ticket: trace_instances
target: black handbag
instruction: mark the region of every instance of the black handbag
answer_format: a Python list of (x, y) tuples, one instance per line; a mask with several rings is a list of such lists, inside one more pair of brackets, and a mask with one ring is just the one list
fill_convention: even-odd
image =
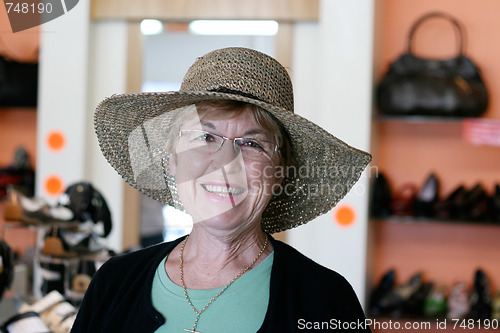
[(11, 60), (8, 60), (1, 56), (0, 57), (0, 107), (7, 106), (19, 106), (32, 107), (37, 105), (38, 75), (38, 64), (22, 63)]
[[(488, 92), (477, 67), (472, 60), (464, 55), (465, 29), (457, 20), (446, 14), (438, 12), (432, 12), (421, 17), (411, 27), (407, 43), (407, 51), (392, 63), (377, 87), (376, 96), (377, 106), (381, 113), (392, 115), (446, 116), (453, 117), (478, 117), (486, 111), (488, 104)], [(441, 17), (451, 22), (456, 29), (458, 40), (458, 54), (455, 58), (439, 60), (419, 58), (413, 54), (412, 41), (417, 28), (426, 20), (435, 17)]]

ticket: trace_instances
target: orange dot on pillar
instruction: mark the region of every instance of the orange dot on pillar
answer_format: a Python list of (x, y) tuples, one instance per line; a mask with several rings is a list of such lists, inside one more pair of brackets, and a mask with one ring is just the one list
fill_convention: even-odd
[(60, 177), (56, 176), (48, 176), (44, 182), (45, 190), (49, 195), (56, 196), (62, 193), (63, 191), (63, 182)]
[(351, 206), (347, 205), (343, 205), (336, 208), (333, 213), (334, 215), (334, 219), (339, 225), (344, 226), (350, 226), (354, 224), (356, 216), (355, 211)]
[(49, 149), (56, 151), (63, 149), (63, 148), (65, 144), (65, 137), (63, 133), (57, 131), (53, 131), (48, 134), (47, 138), (47, 142)]

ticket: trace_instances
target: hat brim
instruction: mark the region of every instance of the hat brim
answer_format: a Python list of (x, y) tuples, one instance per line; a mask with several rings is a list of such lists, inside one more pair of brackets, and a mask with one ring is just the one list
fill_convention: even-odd
[(296, 165), (285, 170), (286, 177), (281, 187), (281, 192), (276, 194), (264, 211), (261, 222), (263, 230), (270, 233), (286, 230), (306, 223), (332, 209), (348, 192), (360, 177), (362, 172), (371, 160), (371, 155), (348, 145), (316, 124), (291, 112), (259, 100), (231, 93), (182, 91), (181, 92), (146, 93), (114, 95), (104, 100), (97, 106), (94, 118), (94, 124), (99, 144), (105, 158), (116, 171), (131, 185), (143, 193), (163, 203), (176, 207), (180, 206), (171, 184), (172, 178), (168, 179), (168, 172), (166, 152), (160, 147), (165, 145), (169, 129), (180, 108), (206, 100), (230, 100), (251, 103), (268, 111), (279, 121), (289, 135)]

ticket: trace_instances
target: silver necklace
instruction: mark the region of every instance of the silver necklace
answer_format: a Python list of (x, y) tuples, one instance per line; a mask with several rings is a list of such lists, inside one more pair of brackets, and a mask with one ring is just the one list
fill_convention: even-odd
[(185, 296), (188, 302), (193, 310), (197, 315), (192, 330), (184, 329), (184, 331), (194, 333), (201, 333), (196, 330), (199, 319), (202, 313), (212, 305), (219, 296), (223, 293), (239, 278), (252, 267), (255, 262), (261, 257), (267, 247), (268, 239), (267, 235), (263, 246), (256, 258), (237, 275), (226, 285), (220, 290), (218, 294), (214, 296), (206, 306), (200, 310), (197, 310), (190, 299), (187, 290), (184, 280), (183, 273), (183, 256), (184, 248), (188, 238), (189, 234), (185, 239), (181, 245), (180, 254), (180, 277)]

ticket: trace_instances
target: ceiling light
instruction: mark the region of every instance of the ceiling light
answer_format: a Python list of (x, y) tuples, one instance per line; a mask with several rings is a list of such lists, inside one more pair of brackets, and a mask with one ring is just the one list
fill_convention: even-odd
[(207, 35), (257, 35), (274, 36), (278, 31), (278, 22), (271, 20), (198, 20), (190, 22), (189, 31), (194, 34)]
[(162, 33), (163, 29), (163, 24), (161, 21), (152, 19), (145, 19), (143, 20), (142, 20), (140, 25), (141, 31), (143, 35), (154, 35)]

